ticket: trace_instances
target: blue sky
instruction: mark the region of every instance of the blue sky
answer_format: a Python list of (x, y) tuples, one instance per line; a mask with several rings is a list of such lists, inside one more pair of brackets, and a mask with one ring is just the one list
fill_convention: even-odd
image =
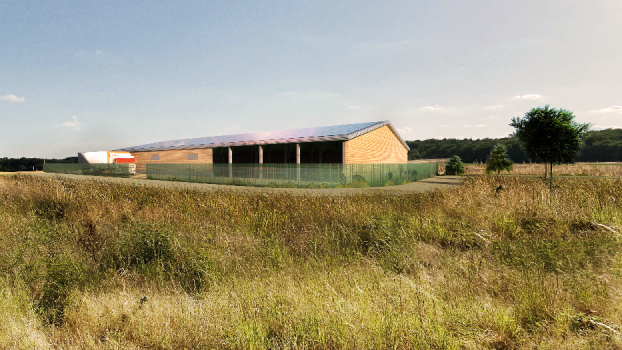
[(405, 139), (504, 137), (511, 133), (510, 118), (523, 116), (530, 108), (547, 105), (574, 111), (578, 122), (591, 122), (595, 129), (622, 127), (622, 1), (527, 0), (451, 1), (99, 1), (3, 1), (0, 5), (0, 157), (67, 157), (83, 151), (108, 150), (165, 140), (385, 120), (390, 120)]

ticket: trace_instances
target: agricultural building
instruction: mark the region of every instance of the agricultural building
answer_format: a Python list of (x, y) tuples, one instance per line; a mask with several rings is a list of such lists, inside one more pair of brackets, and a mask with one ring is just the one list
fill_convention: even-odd
[(380, 163), (391, 164), (406, 163), (409, 148), (393, 127), (389, 121), (351, 124), (270, 132), (253, 133), (185, 139), (152, 143), (118, 150), (128, 152), (135, 158), (137, 164), (214, 164), (225, 163), (234, 164), (238, 163), (249, 164), (276, 164), (280, 163), (291, 164), (376, 164)]

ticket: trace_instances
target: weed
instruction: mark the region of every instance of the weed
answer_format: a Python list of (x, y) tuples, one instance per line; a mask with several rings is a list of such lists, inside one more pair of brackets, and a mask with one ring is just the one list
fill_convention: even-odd
[[(595, 348), (619, 347), (616, 325), (622, 324), (618, 302), (622, 271), (620, 231), (622, 224), (622, 181), (575, 178), (558, 179), (552, 192), (541, 179), (474, 176), (465, 180), (464, 185), (448, 191), (406, 195), (303, 196), (227, 191), (199, 192), (19, 176), (0, 178), (0, 231), (0, 322), (0, 347), (113, 348), (437, 348), (574, 348), (590, 343)], [(365, 186), (364, 178), (357, 181), (341, 186)], [(314, 183), (310, 188), (328, 186)]]

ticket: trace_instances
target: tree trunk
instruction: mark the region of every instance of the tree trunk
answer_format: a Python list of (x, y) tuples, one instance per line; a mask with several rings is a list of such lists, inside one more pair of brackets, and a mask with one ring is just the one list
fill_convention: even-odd
[(544, 164), (545, 168), (545, 173), (544, 177), (545, 179), (548, 178), (549, 170), (548, 163), (545, 162)]

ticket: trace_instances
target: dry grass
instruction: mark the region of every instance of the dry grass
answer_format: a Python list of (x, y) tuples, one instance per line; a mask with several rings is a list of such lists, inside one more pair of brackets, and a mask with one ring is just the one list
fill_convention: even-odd
[[(617, 177), (622, 177), (622, 164), (613, 164), (609, 165), (603, 164), (576, 163), (571, 165), (557, 165), (553, 167), (554, 176), (564, 175), (581, 176)], [(518, 163), (513, 165), (513, 170), (509, 174), (520, 175), (543, 175), (545, 170), (544, 168), (544, 164), (538, 164), (528, 163), (522, 164)], [(486, 163), (480, 164), (465, 165), (465, 175), (481, 175), (485, 174)], [(444, 173), (444, 166), (440, 166), (439, 171), (440, 173)], [(502, 174), (508, 174), (505, 170)]]
[(454, 190), (401, 196), (301, 197), (232, 192), (195, 192), (21, 176), (0, 178), (0, 230), (0, 270), (5, 278), (0, 281), (0, 348), (236, 348), (306, 348), (501, 349), (524, 348), (621, 348), (622, 262), (620, 235), (622, 224), (622, 180), (566, 179), (555, 181), (552, 191), (539, 179), (476, 177)]

